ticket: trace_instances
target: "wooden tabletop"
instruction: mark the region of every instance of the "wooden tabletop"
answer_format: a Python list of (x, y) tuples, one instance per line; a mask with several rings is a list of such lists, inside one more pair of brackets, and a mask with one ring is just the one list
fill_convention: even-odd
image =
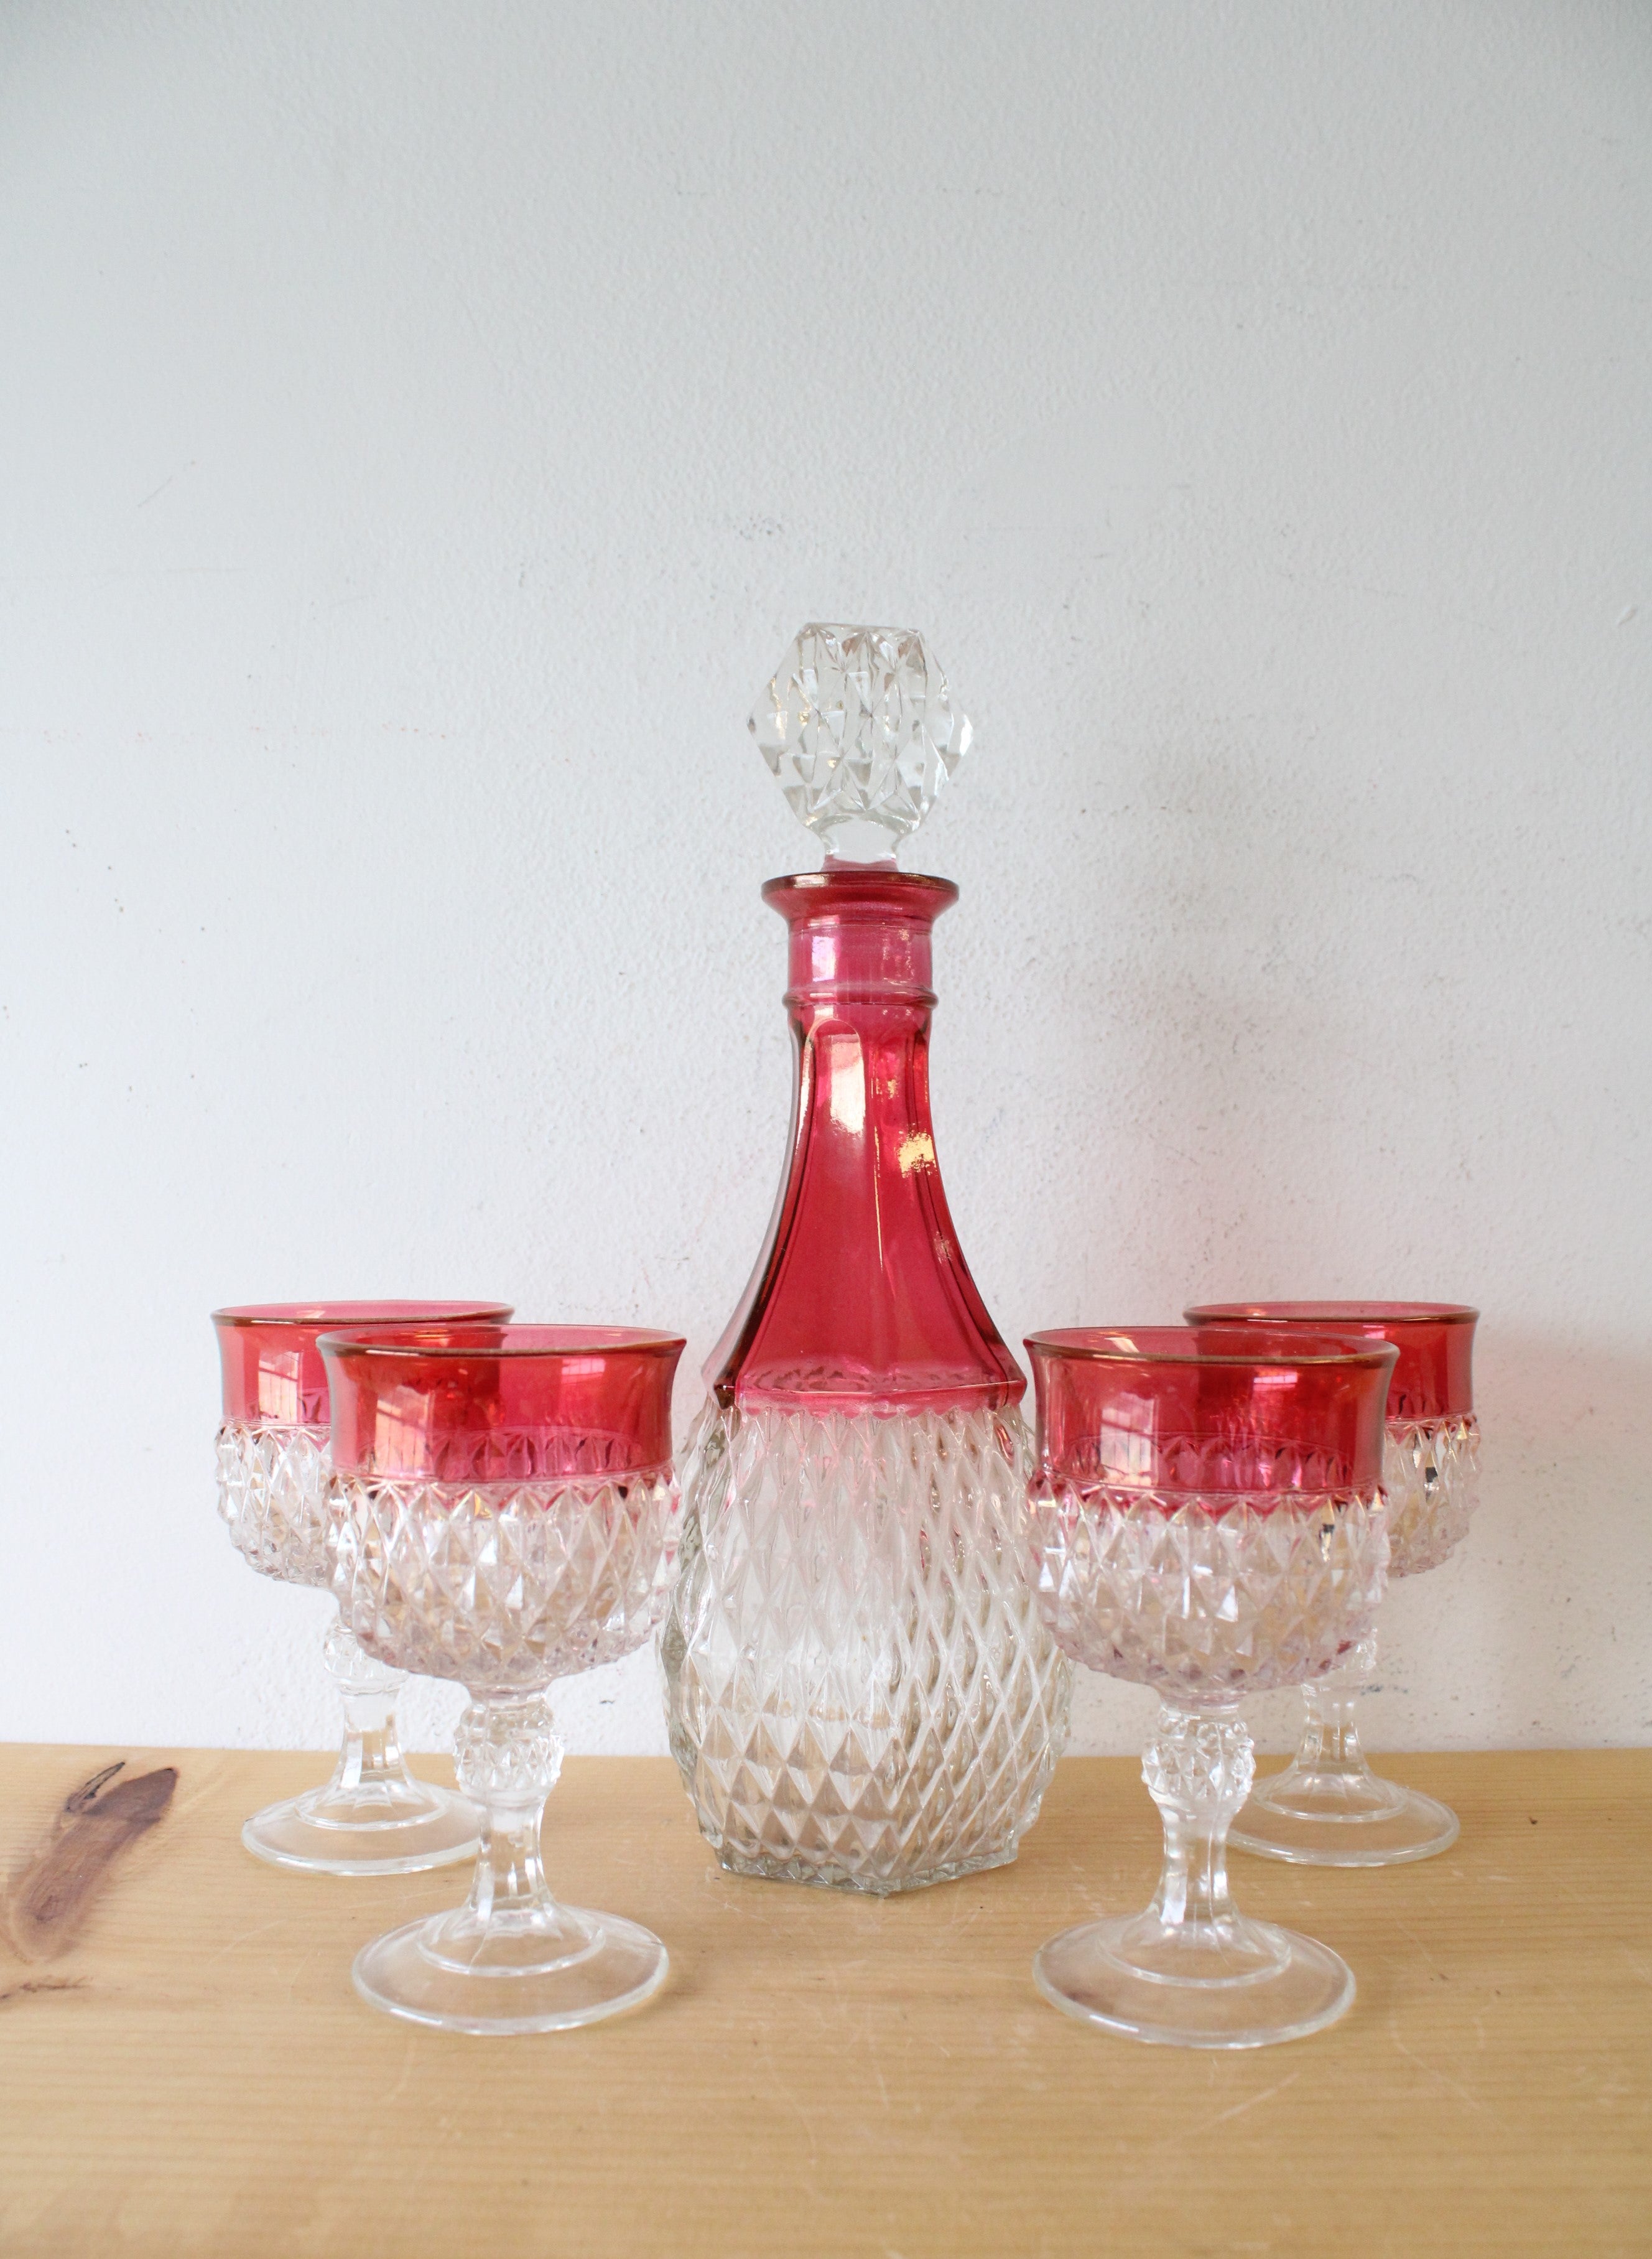
[[(665, 1993), (639, 2013), (585, 2031), (488, 2042), (409, 2027), (363, 2006), (348, 1981), (352, 1950), (378, 1930), (460, 1895), (463, 1870), (380, 1883), (310, 1878), (260, 1865), (239, 1844), (240, 1819), (325, 1770), (317, 1757), (12, 1747), (0, 1751), (0, 1810), (9, 1891), (0, 1980), (0, 2252), (385, 2255), (395, 2259), (566, 2254), (582, 2259), (1013, 2259), (1065, 2254), (1586, 2255), (1652, 2253), (1652, 1750), (1393, 1759), (1392, 1772), (1450, 1801), (1463, 1817), (1460, 1844), (1437, 1860), (1373, 1873), (1305, 1871), (1234, 1856), (1242, 1903), (1322, 1937), (1355, 1966), (1359, 1999), (1341, 2026), (1305, 2042), (1230, 2056), (1140, 2047), (1085, 2029), (1041, 2003), (1029, 1976), (1035, 1947), (1086, 1912), (1144, 1904), (1156, 1877), (1157, 1823), (1132, 1762), (1068, 1759), (1015, 1868), (879, 1903), (723, 1877), (700, 1841), (667, 1761), (571, 1759), (546, 1818), (546, 1862), (563, 1896), (638, 1918), (668, 1941), (673, 1967)], [(67, 1835), (66, 1799), (120, 1757), (128, 1838), (99, 1881), (41, 1885), (40, 1846)]]

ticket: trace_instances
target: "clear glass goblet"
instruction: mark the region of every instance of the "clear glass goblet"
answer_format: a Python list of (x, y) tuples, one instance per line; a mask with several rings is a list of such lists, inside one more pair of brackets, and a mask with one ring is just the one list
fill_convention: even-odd
[[(1441, 1565), (1461, 1543), (1478, 1501), (1479, 1431), (1473, 1410), (1471, 1361), (1477, 1310), (1451, 1304), (1312, 1301), (1198, 1306), (1186, 1313), (1191, 1322), (1232, 1322), (1264, 1327), (1285, 1338), (1313, 1332), (1389, 1342), (1399, 1353), (1386, 1407), (1384, 1485), (1389, 1505), (1390, 1577), (1409, 1577)], [(1254, 1853), (1297, 1863), (1372, 1867), (1413, 1861), (1442, 1853), (1457, 1839), (1460, 1823), (1449, 1806), (1375, 1774), (1363, 1751), (1356, 1721), (1357, 1699), (1377, 1674), (1375, 1636), (1358, 1643), (1337, 1670), (1303, 1689), (1307, 1714), (1299, 1749), (1291, 1764), (1255, 1790), (1230, 1833), (1232, 1844)]]
[(665, 1981), (667, 1951), (652, 1934), (623, 1918), (559, 1905), (540, 1863), (541, 1817), (563, 1755), (543, 1692), (552, 1681), (620, 1658), (649, 1638), (663, 1610), (676, 1550), (680, 1502), (670, 1450), (671, 1389), (682, 1339), (630, 1329), (475, 1325), (322, 1339), (332, 1402), (329, 1545), (343, 1617), (366, 1650), (388, 1664), (462, 1682), (471, 1696), (455, 1736), (458, 1778), (484, 1814), (475, 1876), (464, 1905), (394, 1930), (364, 1948), (353, 1965), (356, 1987), (371, 2004), (416, 2022), (482, 2035), (580, 2026), (641, 2003)]
[[(495, 1302), (357, 1302), (240, 1306), (213, 1313), (223, 1372), (223, 1416), (217, 1437), (219, 1512), (241, 1554), (260, 1572), (290, 1584), (328, 1586), (331, 1574), (326, 1542), (328, 1385), (316, 1341), (329, 1328), (454, 1319), (504, 1319), (511, 1306)], [(367, 1655), (336, 1617), (324, 1635), (324, 1662), (342, 1698), (345, 1724), (331, 1781), (261, 1810), (244, 1823), (242, 1842), (257, 1856), (273, 1863), (310, 1871), (365, 1876), (418, 1871), (474, 1855), (478, 1814), (462, 1797), (414, 1778), (400, 1749), (395, 1707), (406, 1675)]]
[(1049, 1941), (1035, 1959), (1035, 1981), (1055, 2006), (1103, 2028), (1149, 2042), (1219, 2049), (1254, 2047), (1313, 2033), (1345, 2013), (1356, 1989), (1347, 1964), (1323, 1945), (1238, 1912), (1227, 1885), (1225, 1841), (1255, 1772), (1252, 1746), (1238, 1706), (1250, 1694), (1323, 1675), (1366, 1633), (1384, 1587), (1387, 1548), (1381, 1479), (1384, 1406), (1395, 1352), (1388, 1346), (1214, 1328), (1062, 1330), (1029, 1338), (1037, 1404), (1037, 1459), (1027, 1504), (1040, 1608), (1055, 1641), (1077, 1662), (1157, 1689), (1162, 1706), (1143, 1756), (1143, 1778), (1164, 1818), (1164, 1860), (1159, 1889), (1145, 1913), (1085, 1922)]

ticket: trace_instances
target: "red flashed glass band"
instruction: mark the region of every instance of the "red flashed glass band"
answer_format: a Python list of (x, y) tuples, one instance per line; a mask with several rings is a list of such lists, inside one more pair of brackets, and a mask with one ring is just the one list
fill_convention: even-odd
[(458, 1483), (620, 1476), (661, 1469), (671, 1461), (671, 1387), (684, 1342), (680, 1337), (628, 1329), (510, 1325), (458, 1325), (324, 1336), (320, 1346), (331, 1384), (332, 1462), (338, 1472)]
[(1304, 1335), (1285, 1342), (1276, 1331), (1214, 1325), (1186, 1328), (1078, 1329), (1037, 1334), (1025, 1343), (1033, 1364), (1040, 1465), (1052, 1482), (1084, 1492), (1103, 1488), (1169, 1493), (1262, 1493), (1280, 1507), (1295, 1493), (1314, 1504), (1328, 1494), (1371, 1493), (1381, 1483), (1386, 1396), (1397, 1352), (1389, 1344)]
[(936, 1160), (929, 1082), (932, 924), (958, 897), (950, 880), (899, 871), (840, 866), (768, 881), (762, 894), (789, 925), (789, 983), (786, 996), (796, 1050), (795, 1104), (790, 1150), (766, 1244), (738, 1308), (706, 1369), (709, 1383), (723, 1403), (854, 1413), (993, 1406), (1021, 1398), (1026, 1381), (988, 1315), (958, 1244)]
[(1467, 1416), (1473, 1409), (1471, 1365), (1474, 1332), (1478, 1312), (1470, 1306), (1399, 1301), (1280, 1301), (1200, 1305), (1184, 1313), (1189, 1323), (1235, 1322), (1297, 1332), (1335, 1333), (1391, 1343), (1399, 1352), (1386, 1415), (1393, 1422), (1433, 1421)]
[(329, 1418), (327, 1379), (317, 1343), (323, 1333), (345, 1328), (459, 1321), (504, 1321), (512, 1315), (512, 1306), (497, 1301), (343, 1301), (229, 1307), (212, 1313), (222, 1364), (224, 1419), (250, 1424), (326, 1429)]

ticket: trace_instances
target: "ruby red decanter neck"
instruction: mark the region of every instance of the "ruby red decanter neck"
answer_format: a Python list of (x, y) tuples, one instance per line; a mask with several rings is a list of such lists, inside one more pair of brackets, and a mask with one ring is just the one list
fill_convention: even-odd
[(991, 1406), (1020, 1400), (1026, 1381), (988, 1315), (958, 1248), (936, 1158), (928, 1076), (932, 923), (958, 898), (952, 882), (892, 867), (838, 866), (768, 881), (762, 893), (790, 926), (790, 980), (786, 997), (796, 1044), (792, 1144), (767, 1241), (740, 1307), (707, 1368), (708, 1383), (723, 1404), (883, 1412)]

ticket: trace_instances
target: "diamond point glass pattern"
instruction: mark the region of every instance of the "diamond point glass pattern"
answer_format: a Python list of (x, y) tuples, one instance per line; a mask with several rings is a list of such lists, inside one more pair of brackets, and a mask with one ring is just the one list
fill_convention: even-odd
[(1384, 1590), (1388, 1561), (1387, 1517), (1382, 1495), (1292, 1493), (1290, 1505), (1259, 1510), (1257, 1494), (1170, 1494), (1053, 1486), (1041, 1474), (1029, 1488), (1028, 1510), (1039, 1569), (1038, 1600), (1045, 1622), (1065, 1650), (1085, 1666), (1156, 1687), (1169, 1701), (1229, 1699), (1271, 1691), (1323, 1673), (1368, 1630)]
[(333, 1580), (344, 1620), (364, 1648), (410, 1670), (500, 1692), (536, 1692), (552, 1678), (622, 1658), (649, 1636), (659, 1620), (674, 1559), (678, 1510), (677, 1486), (666, 1469), (609, 1481), (455, 1484), (352, 1475), (335, 1478), (332, 1514)]
[(227, 1421), (219, 1427), (216, 1440), (219, 1513), (243, 1557), (262, 1573), (288, 1583), (325, 1586), (331, 1576), (326, 1543), (325, 1483), (326, 1429)]
[(813, 624), (800, 630), (749, 719), (749, 727), (794, 814), (822, 842), (829, 859), (858, 861), (888, 860), (902, 838), (915, 830), (970, 749), (972, 724), (951, 701), (945, 677), (915, 631)]
[(672, 1746), (703, 1831), (725, 1866), (737, 1872), (885, 1894), (1008, 1863), (1035, 1818), (1065, 1733), (1071, 1677), (1038, 1621), (1015, 1532), (1027, 1442), (1017, 1408), (930, 1410), (883, 1417), (716, 1405), (707, 1405), (685, 1453), (686, 1519), (681, 1571), (663, 1637)]
[(1384, 1485), (1390, 1506), (1391, 1573), (1406, 1577), (1442, 1564), (1463, 1541), (1478, 1503), (1479, 1430), (1472, 1414), (1438, 1422), (1389, 1422), (1385, 1457)]

